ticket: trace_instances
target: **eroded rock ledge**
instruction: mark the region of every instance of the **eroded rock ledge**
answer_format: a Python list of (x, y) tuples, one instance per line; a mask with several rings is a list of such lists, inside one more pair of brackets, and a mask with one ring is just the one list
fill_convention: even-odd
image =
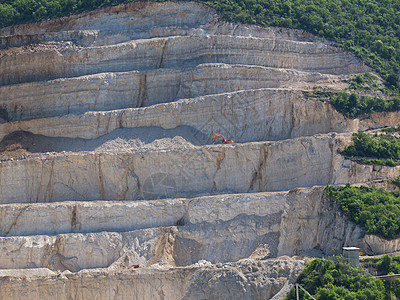
[(347, 160), (337, 152), (350, 140), (350, 135), (327, 134), (276, 142), (260, 142), (226, 146), (194, 146), (182, 149), (111, 152), (62, 153), (45, 155), (19, 160), (3, 161), (0, 166), (0, 187), (2, 191), (0, 203), (39, 202), (47, 202), (77, 200), (119, 200), (156, 199), (160, 197), (174, 197), (196, 195), (203, 193), (213, 193), (232, 192), (236, 193), (286, 190), (298, 187), (310, 187), (316, 185), (366, 182), (372, 180), (394, 178), (397, 174), (400, 167), (361, 165)]
[[(398, 241), (383, 241), (374, 236), (362, 236), (362, 230), (350, 223), (324, 195), (324, 184), (364, 183), (389, 179), (400, 175), (400, 167), (359, 165), (339, 155), (355, 130), (396, 125), (400, 112), (372, 114), (356, 120), (347, 119), (325, 102), (306, 99), (303, 90), (328, 89), (334, 91), (346, 89), (348, 77), (370, 70), (353, 55), (305, 32), (279, 28), (265, 28), (223, 22), (211, 7), (195, 2), (135, 2), (49, 21), (0, 29), (0, 254), (0, 298), (59, 299), (113, 298), (162, 299), (281, 299), (304, 265), (304, 258), (288, 258), (281, 255), (324, 255), (339, 251), (343, 245), (358, 245), (368, 253), (383, 253), (398, 250)], [(233, 144), (211, 145), (213, 131), (235, 140)], [(142, 268), (128, 268), (135, 264)]]

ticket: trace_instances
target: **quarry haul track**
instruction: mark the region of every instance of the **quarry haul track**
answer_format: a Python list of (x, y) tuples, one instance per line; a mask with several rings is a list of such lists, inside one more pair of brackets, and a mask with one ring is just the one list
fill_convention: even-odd
[[(302, 31), (225, 23), (210, 7), (194, 2), (136, 2), (64, 18), (0, 29), (0, 299), (7, 299), (279, 299), (292, 284), (306, 262), (303, 258), (290, 256), (339, 251), (344, 244), (369, 245), (369, 251), (382, 253), (397, 249), (396, 241), (384, 243), (375, 237), (363, 237), (361, 229), (351, 224), (326, 197), (323, 190), (325, 184), (361, 183), (392, 178), (400, 174), (400, 167), (361, 165), (345, 159), (339, 153), (355, 131), (395, 125), (400, 118), (399, 112), (371, 115), (363, 119), (350, 120), (339, 113), (328, 103), (306, 98), (303, 91), (324, 88), (338, 91), (347, 87), (345, 79), (370, 69), (352, 55)], [(212, 132), (222, 134), (236, 143), (212, 145)]]

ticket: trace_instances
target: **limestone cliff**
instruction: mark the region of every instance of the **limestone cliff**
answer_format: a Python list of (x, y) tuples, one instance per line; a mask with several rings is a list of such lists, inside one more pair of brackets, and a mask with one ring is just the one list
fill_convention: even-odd
[[(337, 254), (344, 245), (359, 245), (367, 254), (399, 251), (399, 241), (384, 241), (374, 236), (363, 236), (362, 229), (351, 223), (323, 193), (325, 184), (368, 183), (394, 178), (400, 174), (400, 167), (361, 165), (346, 159), (340, 153), (354, 131), (396, 125), (399, 121), (399, 112), (377, 113), (351, 120), (338, 113), (329, 103), (306, 98), (304, 91), (346, 89), (349, 77), (371, 70), (353, 55), (303, 31), (226, 23), (210, 7), (194, 2), (136, 2), (58, 19), (0, 29), (0, 202), (0, 299), (39, 299), (282, 299), (305, 263), (304, 256)], [(213, 145), (212, 132), (222, 134), (235, 143)]]

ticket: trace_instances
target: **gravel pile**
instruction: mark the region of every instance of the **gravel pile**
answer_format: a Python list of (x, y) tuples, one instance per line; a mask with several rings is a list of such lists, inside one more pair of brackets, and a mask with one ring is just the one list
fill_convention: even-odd
[(3, 139), (0, 144), (0, 151), (3, 155), (15, 156), (12, 154), (18, 150), (18, 156), (22, 150), (27, 154), (32, 153), (60, 152), (64, 151), (69, 152), (89, 151), (102, 152), (120, 152), (131, 151), (164, 150), (188, 148), (212, 143), (212, 136), (206, 136), (202, 133), (191, 127), (185, 126), (181, 126), (176, 128), (167, 130), (159, 127), (152, 127), (130, 128), (117, 129), (110, 133), (95, 139), (91, 139), (52, 137), (37, 135), (27, 132), (15, 132)]

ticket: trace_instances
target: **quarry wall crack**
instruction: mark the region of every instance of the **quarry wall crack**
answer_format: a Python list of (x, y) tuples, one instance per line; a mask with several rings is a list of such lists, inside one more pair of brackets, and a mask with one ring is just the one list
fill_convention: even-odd
[(102, 200), (105, 200), (105, 191), (104, 180), (104, 176), (102, 171), (101, 162), (101, 155), (99, 155), (97, 156), (98, 162), (98, 172), (99, 188), (99, 192)]
[(18, 220), (23, 213), (31, 206), (29, 205), (25, 206), (23, 209), (22, 208), (19, 212), (17, 216), (16, 216), (8, 229), (4, 234), (6, 236), (10, 233), (11, 229), (16, 225)]
[(147, 99), (147, 73), (145, 72), (146, 73), (142, 73), (139, 78), (139, 82), (138, 97), (137, 96), (138, 101), (136, 105), (137, 108), (140, 108), (145, 106), (145, 103)]
[(48, 202), (52, 202), (53, 194), (54, 183), (53, 183), (54, 165), (54, 160), (52, 160), (50, 169), (49, 180), (47, 186), (46, 192), (49, 198), (48, 197)]
[(165, 58), (166, 52), (168, 45), (168, 39), (164, 39), (166, 40), (164, 41), (161, 55), (160, 60), (158, 65), (158, 69), (162, 68), (163, 63)]
[(247, 191), (248, 194), (250, 191), (254, 190), (254, 186), (257, 181), (259, 181), (259, 187), (258, 191), (262, 191), (262, 186), (261, 188), (262, 180), (262, 171), (266, 163), (267, 150), (265, 145), (261, 145), (260, 147), (259, 156), (259, 160), (258, 164), (253, 173), (249, 187)]

